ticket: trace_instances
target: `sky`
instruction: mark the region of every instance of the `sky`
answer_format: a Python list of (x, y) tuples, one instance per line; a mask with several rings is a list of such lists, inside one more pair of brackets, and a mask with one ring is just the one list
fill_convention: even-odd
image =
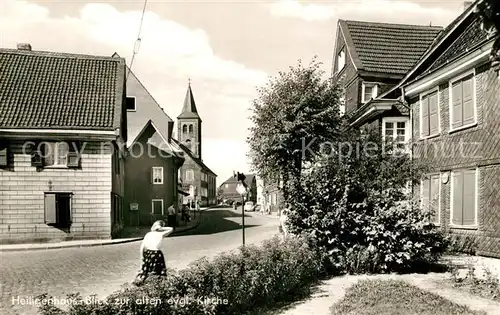
[(296, 64), (299, 59), (307, 64), (315, 55), (322, 62), (324, 72), (330, 74), (338, 19), (425, 25), (446, 26), (463, 11), (463, 1), (397, 0), (289, 1), (147, 1), (141, 32), (141, 43), (131, 66), (131, 58), (138, 35), (144, 1), (140, 0), (94, 2), (77, 0), (28, 1), (0, 0), (0, 48), (15, 48), (17, 43), (30, 43), (34, 50), (76, 53), (110, 56), (115, 52), (125, 58), (132, 70), (171, 118), (175, 119), (180, 114), (189, 78), (199, 113), (202, 119), (202, 159), (218, 176), (217, 185), (222, 184), (234, 171), (246, 172), (250, 171), (246, 141), (251, 116), (250, 106), (257, 93), (255, 88), (265, 85), (270, 78)]

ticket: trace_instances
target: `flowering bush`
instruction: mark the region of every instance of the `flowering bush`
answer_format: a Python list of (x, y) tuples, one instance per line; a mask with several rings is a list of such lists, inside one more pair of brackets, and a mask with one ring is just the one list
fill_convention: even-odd
[(64, 311), (52, 305), (40, 307), (40, 315), (84, 315), (89, 314), (98, 315), (124, 314), (149, 315), (153, 314), (190, 315), (202, 314), (207, 315), (240, 314), (251, 313), (258, 309), (271, 308), (277, 303), (301, 296), (317, 280), (320, 263), (317, 253), (308, 245), (309, 241), (301, 237), (283, 242), (276, 238), (265, 242), (260, 246), (243, 246), (237, 251), (221, 254), (213, 260), (202, 259), (195, 262), (186, 269), (179, 271), (169, 270), (165, 279), (155, 278), (147, 279), (144, 285), (140, 287), (128, 285), (104, 300), (96, 300), (92, 303), (78, 295), (73, 295), (69, 310)]
[(448, 244), (447, 238), (430, 223), (431, 212), (420, 210), (420, 206), (411, 200), (411, 193), (408, 188), (419, 180), (425, 168), (414, 164), (408, 155), (403, 154), (395, 155), (385, 154), (379, 136), (372, 134), (361, 137), (354, 137), (346, 140), (350, 145), (344, 148), (366, 148), (370, 143), (372, 148), (380, 148), (371, 151), (359, 150), (355, 153), (341, 151), (333, 158), (329, 157), (318, 161), (313, 169), (302, 177), (301, 181), (288, 186), (290, 190), (288, 197), (293, 209), (289, 216), (289, 228), (292, 233), (306, 233), (312, 236), (323, 253), (323, 260), (329, 268), (328, 272), (353, 273), (407, 271), (436, 261), (445, 250)]

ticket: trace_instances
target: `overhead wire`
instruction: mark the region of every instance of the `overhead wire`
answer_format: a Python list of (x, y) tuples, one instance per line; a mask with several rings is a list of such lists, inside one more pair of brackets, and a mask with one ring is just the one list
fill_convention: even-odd
[(147, 5), (147, 0), (145, 0), (141, 16), (137, 38), (134, 44), (133, 53), (132, 52), (131, 62), (129, 66), (129, 70), (126, 77), (126, 80), (128, 80), (135, 58), (135, 57), (139, 51), (140, 46), (141, 42), (141, 35), (145, 12)]

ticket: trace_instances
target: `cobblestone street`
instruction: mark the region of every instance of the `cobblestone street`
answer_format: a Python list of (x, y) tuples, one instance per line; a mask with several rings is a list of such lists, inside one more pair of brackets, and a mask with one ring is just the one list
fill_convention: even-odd
[[(56, 249), (36, 251), (8, 252), (0, 253), (1, 297), (0, 314), (36, 314), (37, 309), (32, 305), (21, 305), (23, 299), (27, 301), (39, 294), (46, 292), (55, 297), (64, 298), (67, 293), (79, 292), (84, 296), (95, 293), (101, 298), (120, 288), (122, 284), (132, 281), (140, 267), (139, 254), (140, 242), (95, 247)], [(231, 250), (241, 245), (241, 216), (238, 211), (227, 209), (213, 209), (204, 212), (202, 222), (198, 228), (187, 232), (183, 235), (169, 237), (162, 245), (168, 267), (183, 268), (193, 261), (204, 256), (212, 256), (223, 251)], [(278, 220), (274, 218), (251, 213), (245, 217), (247, 243), (259, 243), (277, 233)]]

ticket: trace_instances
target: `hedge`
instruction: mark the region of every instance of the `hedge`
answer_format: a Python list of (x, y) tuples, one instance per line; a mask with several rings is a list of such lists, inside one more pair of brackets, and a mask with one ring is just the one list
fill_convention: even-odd
[[(169, 314), (173, 315), (218, 314), (252, 314), (258, 309), (268, 309), (278, 304), (304, 296), (318, 279), (321, 266), (318, 252), (311, 247), (306, 239), (299, 237), (290, 240), (282, 241), (276, 237), (264, 242), (259, 246), (248, 245), (235, 251), (221, 254), (212, 260), (204, 258), (193, 263), (183, 271), (169, 270), (166, 278), (149, 278), (141, 288), (128, 284), (104, 300), (95, 300), (89, 303), (89, 299), (76, 294), (68, 296), (73, 300), (68, 310), (62, 310), (52, 305), (39, 307), (39, 314), (48, 315), (78, 315), (91, 314), (95, 315), (138, 314)], [(49, 298), (46, 294), (42, 298)]]

